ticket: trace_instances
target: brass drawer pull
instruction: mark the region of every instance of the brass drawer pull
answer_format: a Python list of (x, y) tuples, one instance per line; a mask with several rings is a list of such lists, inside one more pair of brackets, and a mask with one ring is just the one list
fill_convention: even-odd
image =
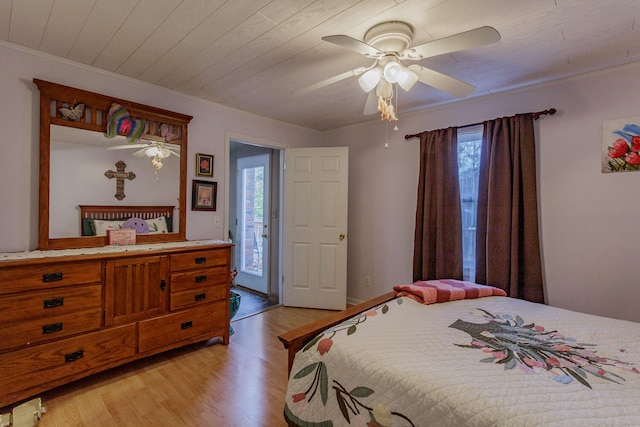
[(42, 333), (44, 334), (48, 334), (57, 332), (62, 330), (63, 329), (63, 325), (60, 321), (60, 323), (55, 323), (42, 326)]
[(83, 358), (84, 354), (83, 355), (83, 350), (80, 350), (75, 352), (67, 354), (64, 356), (65, 360), (65, 363), (67, 363), (79, 360), (79, 359)]
[(42, 282), (48, 283), (47, 282), (61, 281), (63, 278), (63, 273), (61, 272), (56, 272), (58, 273), (53, 273), (43, 274), (42, 277)]
[(207, 280), (207, 276), (205, 275), (195, 276), (195, 282), (198, 283), (205, 282)]
[(206, 293), (195, 294), (195, 301), (201, 301), (206, 299)]
[(193, 325), (192, 326), (192, 321), (188, 321), (181, 324), (181, 328), (182, 330), (191, 328)]
[(202, 264), (206, 263), (206, 257), (196, 257), (195, 259), (195, 263), (198, 264)]
[(63, 306), (64, 302), (64, 298), (51, 298), (53, 299), (48, 299), (44, 300), (44, 308), (46, 309), (58, 307)]

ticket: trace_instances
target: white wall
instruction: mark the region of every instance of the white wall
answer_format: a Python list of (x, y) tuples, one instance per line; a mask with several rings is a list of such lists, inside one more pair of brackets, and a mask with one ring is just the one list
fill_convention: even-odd
[[(214, 227), (214, 216), (225, 217), (227, 209), (225, 202), (225, 132), (231, 132), (292, 146), (306, 146), (319, 145), (323, 139), (321, 133), (248, 114), (151, 85), (23, 49), (3, 41), (0, 45), (0, 91), (2, 98), (0, 105), (0, 150), (0, 253), (36, 249), (38, 234), (39, 93), (31, 79), (36, 78), (153, 106), (193, 116), (189, 129), (189, 155), (187, 181), (187, 238), (191, 240), (200, 239), (226, 239), (227, 233), (222, 226)], [(215, 155), (214, 175), (213, 180), (218, 182), (218, 199), (216, 213), (190, 210), (191, 180), (195, 178), (195, 152)]]
[[(602, 120), (639, 116), (637, 82), (640, 64), (625, 67), (514, 92), (493, 95), (442, 108), (404, 115), (400, 104), (399, 132), (393, 132), (389, 126), (389, 149), (384, 149), (386, 125), (378, 121), (325, 133), (326, 144), (350, 147), (349, 251), (348, 294), (353, 300), (363, 300), (389, 291), (392, 285), (408, 283), (412, 280), (412, 265), (415, 204), (419, 166), (419, 143), (416, 138), (405, 142), (404, 135), (456, 125), (465, 125), (512, 114), (556, 108), (559, 112), (553, 116), (544, 116), (536, 122), (538, 145), (538, 192), (546, 297), (550, 305), (612, 317), (640, 321), (640, 272), (638, 259), (640, 252), (640, 172), (604, 174), (600, 171)], [(363, 284), (367, 275), (372, 277), (371, 288)]]

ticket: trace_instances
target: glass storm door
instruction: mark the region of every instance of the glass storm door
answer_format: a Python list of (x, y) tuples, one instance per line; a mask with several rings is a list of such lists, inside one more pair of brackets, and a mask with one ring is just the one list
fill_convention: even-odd
[(268, 154), (239, 158), (237, 162), (238, 170), (238, 190), (237, 205), (239, 235), (236, 243), (239, 263), (236, 284), (268, 295), (269, 234), (268, 223), (270, 210), (269, 205), (269, 187), (270, 183), (269, 164), (270, 158)]

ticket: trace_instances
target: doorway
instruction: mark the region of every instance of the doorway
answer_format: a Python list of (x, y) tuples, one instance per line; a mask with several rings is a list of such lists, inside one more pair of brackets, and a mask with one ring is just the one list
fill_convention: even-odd
[(244, 293), (250, 292), (252, 302), (263, 297), (265, 304), (256, 303), (255, 307), (268, 306), (280, 303), (280, 237), (280, 221), (281, 153), (280, 149), (256, 144), (239, 138), (229, 138), (229, 216), (229, 240), (235, 244), (231, 261), (232, 269), (238, 272), (233, 285)]
[(238, 214), (236, 230), (236, 265), (237, 273), (236, 282), (244, 287), (266, 295), (268, 294), (268, 270), (269, 250), (268, 239), (270, 231), (270, 178), (270, 153), (237, 158), (237, 179), (236, 210)]
[[(268, 246), (269, 260), (262, 258), (268, 269), (267, 298), (280, 304), (315, 308), (342, 309), (346, 304), (346, 274), (347, 214), (348, 150), (344, 147), (296, 148), (266, 140), (226, 133), (227, 177), (225, 188), (225, 197), (229, 211), (225, 225), (229, 232), (229, 238), (235, 245), (231, 264), (235, 269), (241, 259), (237, 243), (239, 220), (238, 198), (240, 193), (238, 182), (238, 159), (266, 154), (270, 154), (270, 191)], [(290, 239), (285, 242), (284, 223), (292, 226), (301, 224), (306, 221), (312, 225), (311, 230), (317, 238), (305, 245), (292, 245)], [(286, 174), (292, 176), (308, 173), (311, 180), (288, 186), (289, 192), (285, 195), (285, 151), (291, 162), (289, 169), (296, 172)], [(294, 202), (299, 196), (308, 201), (301, 200), (296, 204), (301, 207), (294, 217), (287, 218), (291, 213), (291, 209), (285, 209), (284, 198)], [(308, 302), (300, 304), (298, 296)], [(304, 253), (304, 247), (309, 248), (308, 253)], [(301, 259), (302, 254), (309, 263)], [(268, 213), (263, 212), (265, 219)]]

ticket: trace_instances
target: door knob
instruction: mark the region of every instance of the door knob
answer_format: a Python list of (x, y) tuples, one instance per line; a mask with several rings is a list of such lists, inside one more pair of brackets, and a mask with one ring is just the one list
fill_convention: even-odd
[(342, 240), (340, 241), (344, 240), (345, 236), (346, 237), (345, 233), (340, 233), (339, 236), (339, 240)]

